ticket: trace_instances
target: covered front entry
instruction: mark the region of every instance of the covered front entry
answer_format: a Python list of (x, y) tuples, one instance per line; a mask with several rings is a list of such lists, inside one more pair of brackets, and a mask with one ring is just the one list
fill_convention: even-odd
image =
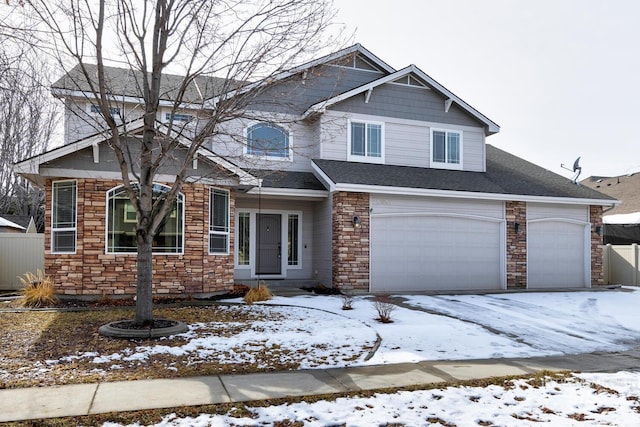
[[(425, 200), (418, 207), (416, 199), (404, 200), (393, 198), (378, 199), (374, 197), (371, 219), (371, 292), (463, 290), (503, 289), (505, 281), (503, 204), (499, 202), (479, 203), (442, 199), (438, 200)], [(401, 212), (418, 208), (421, 212)]]
[(281, 229), (282, 215), (278, 214), (265, 214), (261, 213), (257, 215), (257, 233), (255, 249), (256, 253), (255, 256), (256, 262), (255, 273), (259, 275), (280, 275), (282, 271), (282, 236)]
[(234, 242), (234, 279), (239, 283), (256, 279), (273, 280), (287, 279), (292, 280), (309, 280), (313, 278), (313, 230), (314, 204), (310, 202), (264, 198), (260, 201), (247, 197), (242, 199), (237, 199), (235, 209)]

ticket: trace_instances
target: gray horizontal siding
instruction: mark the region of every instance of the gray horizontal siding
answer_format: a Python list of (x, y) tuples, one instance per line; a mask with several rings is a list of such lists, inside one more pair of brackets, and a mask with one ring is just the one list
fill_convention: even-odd
[(207, 147), (216, 153), (231, 161), (242, 168), (311, 172), (311, 159), (319, 154), (318, 138), (319, 132), (318, 127), (320, 123), (296, 122), (294, 117), (270, 117), (271, 121), (289, 130), (292, 153), (292, 160), (284, 160), (247, 156), (243, 153), (246, 146), (245, 129), (259, 121), (239, 119), (225, 123), (220, 129), (220, 133), (208, 139)]
[(382, 77), (382, 73), (350, 68), (325, 65), (309, 69), (305, 78), (301, 73), (282, 81), (270, 88), (265, 90), (250, 103), (249, 108), (255, 110), (293, 114), (301, 114), (312, 105), (365, 84)]
[(331, 107), (332, 110), (378, 116), (399, 118), (437, 123), (477, 127), (484, 125), (454, 104), (448, 112), (444, 111), (445, 98), (432, 90), (396, 84), (384, 84), (373, 89), (368, 103), (365, 103), (365, 93), (356, 95)]
[(332, 111), (323, 114), (321, 121), (322, 159), (346, 161), (348, 146), (347, 125), (348, 119), (379, 122), (385, 123), (385, 164), (404, 166), (429, 167), (430, 159), (430, 147), (431, 127), (461, 131), (463, 135), (463, 170), (474, 171), (485, 171), (485, 138), (483, 129), (477, 127), (473, 128), (435, 123), (421, 123), (417, 121), (377, 116), (355, 115), (342, 112)]

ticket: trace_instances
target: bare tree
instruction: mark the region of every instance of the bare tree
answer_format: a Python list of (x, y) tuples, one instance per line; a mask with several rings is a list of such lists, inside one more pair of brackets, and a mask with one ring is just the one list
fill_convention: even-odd
[(25, 179), (13, 174), (13, 164), (19, 160), (44, 152), (48, 148), (53, 134), (58, 113), (49, 91), (47, 78), (48, 70), (45, 64), (27, 50), (17, 45), (6, 42), (0, 46), (0, 107), (0, 214), (24, 215), (33, 217), (39, 229), (43, 226), (44, 218), (43, 204), (45, 199), (43, 191), (30, 185)]
[[(125, 190), (137, 213), (136, 237), (137, 247), (137, 292), (135, 324), (152, 323), (152, 241), (165, 217), (170, 211), (188, 175), (188, 170), (196, 152), (207, 140), (215, 140), (223, 131), (223, 125), (230, 120), (249, 116), (252, 102), (286, 71), (333, 42), (324, 35), (333, 17), (330, 0), (65, 0), (54, 2), (46, 0), (26, 0), (24, 9), (27, 15), (37, 20), (36, 25), (26, 24), (31, 36), (42, 34), (38, 48), (55, 56), (62, 66), (75, 66), (79, 73), (78, 86), (98, 107), (103, 119), (98, 130), (108, 132), (110, 146), (117, 158)], [(135, 152), (127, 142), (126, 127), (113, 104), (119, 102), (118, 94), (107, 74), (107, 66), (115, 58), (136, 73), (132, 80), (141, 101), (142, 136)], [(175, 151), (182, 148), (174, 133), (181, 134), (183, 125), (173, 115), (185, 107), (198, 109), (198, 125), (184, 156), (174, 156)], [(176, 163), (175, 180), (163, 197), (153, 199), (153, 183), (159, 169), (169, 158)], [(191, 97), (189, 88), (204, 75), (219, 77), (215, 88), (207, 87), (199, 97)], [(164, 130), (156, 121), (160, 104), (169, 98), (171, 103), (171, 119)], [(174, 81), (170, 96), (161, 89), (168, 70), (183, 77)]]

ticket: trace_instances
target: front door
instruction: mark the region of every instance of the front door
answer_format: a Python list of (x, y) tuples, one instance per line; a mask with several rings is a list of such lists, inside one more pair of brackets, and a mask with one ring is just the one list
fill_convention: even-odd
[(257, 217), (256, 274), (269, 275), (277, 275), (281, 274), (281, 219), (281, 214), (258, 214)]

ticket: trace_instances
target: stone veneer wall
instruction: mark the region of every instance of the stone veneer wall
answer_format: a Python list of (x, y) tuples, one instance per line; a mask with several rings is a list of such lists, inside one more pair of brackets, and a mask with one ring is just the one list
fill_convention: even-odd
[(603, 207), (591, 205), (589, 211), (591, 226), (591, 231), (590, 235), (591, 239), (591, 284), (595, 286), (604, 285), (603, 256), (603, 242), (602, 235), (599, 235), (596, 231), (597, 226), (601, 227), (601, 231), (603, 226), (602, 217)]
[[(332, 218), (333, 216), (332, 231), (332, 277), (334, 286), (346, 291), (369, 291), (370, 263), (370, 245), (369, 234), (370, 195), (365, 193), (337, 192), (333, 194)], [(361, 227), (354, 227), (352, 220), (354, 216), (359, 216)]]
[[(51, 198), (52, 180), (47, 180), (46, 194), (45, 267), (46, 273), (52, 276), (59, 294), (70, 295), (116, 295), (135, 294), (136, 276), (136, 254), (105, 254), (106, 192), (121, 184), (114, 180), (77, 179), (77, 237), (75, 254), (50, 254), (51, 232)], [(198, 184), (184, 184), (182, 192), (185, 198), (185, 246), (183, 255), (154, 255), (153, 285), (154, 293), (167, 295), (223, 292), (233, 289), (233, 264), (234, 232), (230, 233), (230, 255), (208, 255), (208, 244), (209, 186)], [(230, 230), (234, 230), (234, 193), (230, 191)]]
[[(507, 288), (526, 288), (527, 284), (527, 221), (526, 202), (507, 201), (505, 204), (506, 234), (506, 250)], [(515, 223), (519, 223), (519, 233), (515, 232)]]

